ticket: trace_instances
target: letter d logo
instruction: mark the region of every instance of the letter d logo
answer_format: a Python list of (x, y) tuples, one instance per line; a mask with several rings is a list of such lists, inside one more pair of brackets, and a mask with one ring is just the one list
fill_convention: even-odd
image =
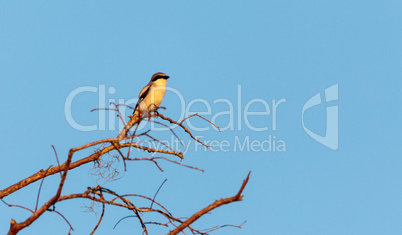
[[(309, 109), (313, 107), (322, 103), (322, 101), (320, 93), (317, 94), (310, 98), (304, 105), (302, 111), (302, 124), (303, 128), (308, 135), (318, 142), (331, 149), (335, 151), (338, 147), (338, 105), (326, 107), (327, 120), (326, 121), (326, 132), (325, 136), (321, 136), (313, 132), (306, 127), (304, 123), (304, 112)], [(325, 89), (325, 101), (328, 102), (338, 100), (338, 83)]]

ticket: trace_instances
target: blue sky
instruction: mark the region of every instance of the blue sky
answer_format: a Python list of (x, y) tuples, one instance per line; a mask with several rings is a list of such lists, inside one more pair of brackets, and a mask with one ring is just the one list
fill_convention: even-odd
[[(125, 102), (136, 97), (153, 73), (161, 71), (169, 75), (168, 86), (180, 93), (167, 92), (162, 105), (168, 108), (161, 113), (177, 119), (186, 108), (194, 112), (206, 112), (207, 119), (230, 109), (228, 104), (217, 100), (228, 100), (233, 106), (233, 111), (216, 119), (217, 124), (223, 126), (233, 123), (233, 128), (220, 132), (213, 130), (193, 132), (204, 140), (229, 143), (226, 151), (206, 151), (191, 144), (182, 163), (205, 169), (204, 173), (161, 162), (165, 172), (160, 172), (149, 162), (130, 162), (126, 173), (119, 167), (122, 178), (105, 186), (119, 193), (136, 193), (152, 196), (164, 179), (168, 180), (156, 198), (177, 216), (189, 216), (219, 198), (234, 195), (250, 170), (251, 178), (244, 192), (244, 201), (219, 208), (197, 221), (193, 226), (201, 229), (217, 225), (246, 223), (242, 229), (224, 228), (214, 234), (401, 234), (402, 202), (400, 143), (401, 116), (402, 34), (402, 4), (398, 1), (225, 1), (71, 1), (67, 2), (3, 2), (0, 8), (0, 75), (2, 88), (0, 105), (2, 162), (0, 188), (4, 188), (40, 170), (56, 164), (51, 144), (56, 147), (61, 161), (65, 160), (69, 149), (95, 140), (117, 136), (118, 132), (111, 123), (115, 120), (105, 116), (105, 130), (83, 131), (72, 127), (65, 116), (65, 102), (73, 90), (89, 87), (97, 92), (82, 92), (73, 99), (71, 110), (74, 120), (82, 125), (99, 125), (99, 113), (89, 111), (98, 106), (103, 87), (105, 102), (121, 99)], [(57, 204), (56, 208), (73, 224), (75, 234), (88, 234), (98, 221), (94, 214), (84, 212), (88, 201), (77, 200)], [(337, 107), (339, 111), (336, 116), (338, 148), (334, 150), (316, 141), (307, 134), (302, 125), (302, 108), (318, 92), (323, 103), (304, 112), (304, 124), (309, 130), (322, 136), (326, 134), (327, 107)], [(108, 208), (97, 234), (126, 234), (140, 231), (140, 226), (134, 218), (123, 220), (114, 231), (113, 226), (121, 218), (130, 214), (128, 210)], [(90, 174), (92, 164), (69, 172), (63, 194), (83, 192), (88, 186), (95, 186), (97, 182)], [(37, 234), (50, 231), (54, 234), (67, 234), (68, 226), (58, 215), (48, 213), (20, 234)], [(34, 208), (38, 187), (38, 182), (4, 199), (9, 203)], [(7, 233), (11, 217), (21, 222), (30, 214), (22, 209), (0, 205), (0, 234)], [(45, 180), (40, 199), (42, 204), (55, 193), (59, 178), (55, 176)], [(325, 89), (337, 84), (338, 99), (325, 103)], [(285, 144), (283, 151), (265, 148), (251, 147), (251, 142), (268, 144)], [(263, 115), (248, 114), (248, 122), (254, 127), (269, 127), (263, 131), (254, 130), (244, 121), (244, 110), (250, 101), (249, 110)], [(202, 120), (192, 119), (191, 124), (196, 127), (209, 127)], [(272, 101), (285, 100), (278, 107), (274, 116)], [(149, 226), (151, 234), (160, 234), (165, 230)], [(190, 140), (182, 130), (176, 132), (186, 143)], [(170, 139), (169, 133), (156, 132), (155, 136)], [(92, 150), (74, 156), (74, 160), (84, 157)], [(245, 142), (249, 148), (239, 149)], [(146, 157), (146, 153), (138, 153), (138, 157)], [(185, 106), (180, 105), (180, 98), (184, 99)]]

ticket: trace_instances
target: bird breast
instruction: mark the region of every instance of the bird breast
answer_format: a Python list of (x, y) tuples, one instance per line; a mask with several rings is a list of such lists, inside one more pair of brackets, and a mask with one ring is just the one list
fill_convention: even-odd
[(144, 98), (140, 105), (140, 109), (144, 111), (146, 110), (149, 111), (156, 110), (160, 105), (162, 101), (166, 91), (166, 86), (167, 82), (166, 79), (159, 79), (153, 83), (149, 89), (148, 93)]

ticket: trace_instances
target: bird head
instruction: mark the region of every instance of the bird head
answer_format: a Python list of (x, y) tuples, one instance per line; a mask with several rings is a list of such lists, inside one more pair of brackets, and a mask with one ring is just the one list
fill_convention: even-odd
[(167, 79), (170, 77), (165, 74), (160, 72), (159, 72), (157, 73), (156, 73), (152, 76), (151, 81), (155, 81), (159, 79)]

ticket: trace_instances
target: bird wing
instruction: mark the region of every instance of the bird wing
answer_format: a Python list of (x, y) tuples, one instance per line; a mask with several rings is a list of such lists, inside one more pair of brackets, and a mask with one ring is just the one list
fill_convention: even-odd
[(141, 100), (145, 98), (145, 97), (148, 93), (149, 89), (151, 85), (151, 82), (149, 83), (143, 88), (142, 89), (139, 94), (139, 100)]
[(144, 88), (143, 87), (141, 91), (140, 91), (138, 100), (133, 112), (134, 115), (136, 108), (137, 110), (137, 107), (141, 101), (145, 98), (148, 93), (151, 86), (151, 82), (149, 82)]

